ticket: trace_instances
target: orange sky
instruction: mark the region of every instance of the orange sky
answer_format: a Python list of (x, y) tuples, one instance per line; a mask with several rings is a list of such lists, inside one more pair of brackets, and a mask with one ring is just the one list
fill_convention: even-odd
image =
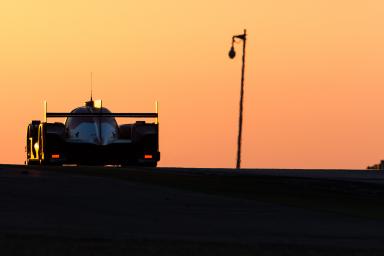
[(384, 158), (384, 100), (384, 2), (377, 0), (357, 1), (353, 0), (321, 1), (295, 0), (248, 1), (204, 0), (184, 1), (169, 0), (157, 1), (38, 1), (15, 1), (0, 2), (0, 106), (1, 110), (0, 163), (22, 163), (25, 157), (24, 146), (26, 126), (31, 119), (42, 119), (42, 103), (45, 98), (51, 111), (69, 111), (89, 98), (90, 72), (94, 73), (94, 97), (103, 99), (103, 104), (115, 112), (153, 111), (155, 99), (160, 101), (160, 147), (162, 154), (161, 166), (210, 167), (234, 167), (235, 161), (241, 62), (241, 44), (235, 45), (239, 56), (231, 61), (227, 55), (233, 34), (241, 33), (245, 27), (248, 31), (243, 152), (243, 167), (294, 168), (363, 168)]

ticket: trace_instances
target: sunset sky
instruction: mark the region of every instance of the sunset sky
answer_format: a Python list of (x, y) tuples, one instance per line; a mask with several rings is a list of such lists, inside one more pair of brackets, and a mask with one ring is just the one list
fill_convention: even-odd
[(203, 0), (185, 1), (168, 0), (158, 1), (87, 1), (83, 0), (51, 1), (14, 1), (0, 2), (0, 88), (1, 102), (0, 163), (23, 163), (25, 156), (24, 148), (27, 124), (33, 119), (43, 119), (43, 100), (48, 100), (48, 110), (67, 112), (89, 100), (90, 88), (90, 73), (93, 72), (94, 98), (102, 99), (104, 106), (115, 112), (149, 112), (154, 110), (154, 102), (158, 99), (160, 106), (160, 150), (162, 154), (161, 166), (200, 167), (235, 167), (235, 162), (241, 67), (241, 43), (235, 45), (238, 55), (233, 61), (227, 57), (232, 35), (242, 33), (245, 27), (248, 32), (245, 84), (243, 146), (243, 167), (252, 168), (364, 168), (384, 158), (384, 2), (379, 0), (326, 0), (310, 1), (306, 0), (234, 1), (221, 0), (207, 1)]

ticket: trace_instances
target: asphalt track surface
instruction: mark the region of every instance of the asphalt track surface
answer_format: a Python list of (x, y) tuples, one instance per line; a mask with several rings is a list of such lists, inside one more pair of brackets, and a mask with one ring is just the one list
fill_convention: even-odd
[(49, 167), (13, 165), (0, 165), (0, 255), (300, 255), (384, 255), (384, 173), (379, 171), (355, 170), (253, 170), (166, 168), (68, 167)]

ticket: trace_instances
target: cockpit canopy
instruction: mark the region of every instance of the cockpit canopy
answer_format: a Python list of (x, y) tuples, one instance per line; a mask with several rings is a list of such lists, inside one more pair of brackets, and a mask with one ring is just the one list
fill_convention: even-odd
[[(117, 128), (117, 123), (114, 117), (97, 117), (86, 116), (82, 117), (68, 117), (65, 123), (65, 126), (70, 129), (74, 129), (79, 125), (83, 123), (108, 123), (108, 124)], [(88, 113), (92, 114), (92, 113), (96, 114), (101, 113), (112, 113), (106, 108), (96, 108), (85, 106), (84, 107), (80, 107), (75, 109), (70, 112), (73, 113), (84, 113), (84, 114)]]
[[(111, 142), (117, 138), (118, 134), (118, 125), (114, 117), (85, 116), (76, 116), (74, 117), (69, 117), (66, 119), (65, 126), (68, 133), (68, 137), (71, 139), (80, 140), (86, 143), (91, 143), (105, 145)], [(97, 114), (102, 113), (112, 113), (106, 108), (97, 108), (92, 105), (88, 105), (74, 109), (71, 113)]]

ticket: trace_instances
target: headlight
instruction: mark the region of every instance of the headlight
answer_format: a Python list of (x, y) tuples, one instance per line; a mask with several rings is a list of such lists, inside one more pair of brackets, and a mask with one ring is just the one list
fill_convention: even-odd
[(34, 145), (34, 148), (37, 153), (39, 149), (39, 145), (37, 141)]

